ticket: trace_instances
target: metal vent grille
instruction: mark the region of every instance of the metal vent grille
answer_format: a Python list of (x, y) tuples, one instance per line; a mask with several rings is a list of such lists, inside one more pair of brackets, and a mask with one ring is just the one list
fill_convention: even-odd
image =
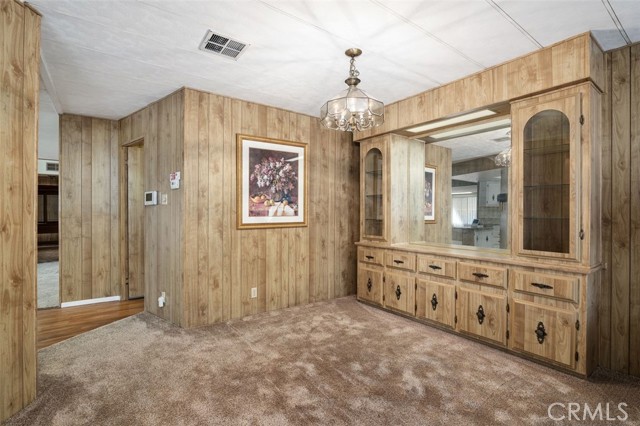
[(51, 163), (47, 162), (46, 165), (46, 171), (59, 171), (59, 164), (57, 163)]
[(225, 56), (234, 60), (237, 60), (242, 53), (250, 46), (247, 44), (213, 32), (210, 29), (206, 34), (199, 47), (203, 51), (211, 52), (218, 55)]

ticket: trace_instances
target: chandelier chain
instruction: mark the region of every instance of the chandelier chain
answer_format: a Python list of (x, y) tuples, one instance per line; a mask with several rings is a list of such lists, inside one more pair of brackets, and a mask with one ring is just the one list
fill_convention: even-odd
[(349, 76), (353, 78), (357, 78), (359, 75), (359, 71), (356, 69), (355, 64), (355, 58), (352, 57), (350, 61), (350, 72)]

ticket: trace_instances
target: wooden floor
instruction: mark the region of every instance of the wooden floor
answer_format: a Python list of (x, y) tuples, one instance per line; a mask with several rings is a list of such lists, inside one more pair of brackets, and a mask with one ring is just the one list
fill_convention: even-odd
[(85, 332), (138, 313), (144, 311), (144, 299), (136, 299), (126, 301), (102, 303), (73, 307), (37, 310), (37, 348), (40, 349)]

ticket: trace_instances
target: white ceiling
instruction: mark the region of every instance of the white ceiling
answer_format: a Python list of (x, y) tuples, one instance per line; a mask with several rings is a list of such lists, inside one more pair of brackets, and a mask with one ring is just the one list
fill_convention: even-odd
[[(365, 52), (356, 62), (361, 74), (361, 88), (388, 104), (591, 29), (605, 50), (640, 40), (640, 0), (469, 0), (409, 1), (387, 0), (302, 0), (298, 1), (260, 0), (205, 1), (169, 0), (32, 0), (32, 4), (42, 13), (42, 51), (45, 86), (59, 112), (118, 119), (184, 86), (315, 115), (326, 100), (343, 89), (348, 70), (348, 58), (342, 53), (349, 47), (360, 47)], [(237, 62), (197, 50), (208, 28), (251, 45)]]

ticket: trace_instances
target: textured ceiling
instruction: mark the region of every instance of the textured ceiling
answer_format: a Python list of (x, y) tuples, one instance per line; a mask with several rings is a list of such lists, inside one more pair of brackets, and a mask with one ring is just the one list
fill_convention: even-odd
[[(545, 0), (399, 1), (395, 0), (341, 1), (308, 0), (304, 1), (257, 0), (211, 1), (152, 0), (33, 0), (32, 4), (43, 14), (42, 31), (43, 80), (57, 111), (118, 119), (184, 86), (318, 116), (321, 105), (329, 98), (345, 88), (343, 81), (348, 74), (348, 59), (343, 52), (349, 47), (360, 47), (364, 52), (356, 64), (361, 73), (361, 88), (386, 103), (396, 101), (586, 31), (592, 31), (605, 50), (640, 40), (640, 0)], [(251, 45), (237, 62), (197, 50), (208, 28)]]

